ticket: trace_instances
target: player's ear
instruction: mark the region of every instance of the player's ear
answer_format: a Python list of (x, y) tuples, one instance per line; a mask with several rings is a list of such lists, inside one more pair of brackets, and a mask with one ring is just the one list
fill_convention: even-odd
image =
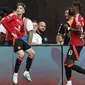
[(25, 10), (22, 12), (25, 13)]

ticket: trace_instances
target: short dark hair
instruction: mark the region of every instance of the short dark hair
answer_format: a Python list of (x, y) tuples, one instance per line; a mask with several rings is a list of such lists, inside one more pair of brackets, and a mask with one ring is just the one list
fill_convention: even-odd
[(78, 8), (79, 10), (80, 12), (81, 10), (81, 5), (80, 1), (74, 1), (72, 5)]
[(32, 22), (34, 22), (38, 23), (37, 20), (32, 20)]
[(69, 8), (68, 11), (69, 9), (69, 14), (70, 16), (74, 16), (75, 14), (74, 10), (72, 9), (74, 8)]
[(65, 11), (69, 10), (68, 11), (68, 13), (70, 16), (74, 16), (75, 14), (75, 13), (72, 7), (68, 7), (68, 9), (67, 7)]
[(23, 6), (24, 9), (26, 9), (26, 5), (24, 3), (20, 2), (19, 1), (16, 5), (16, 9), (18, 6)]

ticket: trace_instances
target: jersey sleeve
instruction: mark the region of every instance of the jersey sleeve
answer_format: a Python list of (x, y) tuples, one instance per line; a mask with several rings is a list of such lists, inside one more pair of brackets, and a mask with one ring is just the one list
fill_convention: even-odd
[(58, 34), (62, 34), (63, 36), (64, 32), (64, 24), (61, 24), (58, 30)]
[(27, 19), (26, 28), (28, 32), (32, 30), (33, 30), (33, 24), (31, 20), (29, 19)]
[(12, 33), (16, 34), (14, 29), (8, 26), (8, 22), (9, 24), (13, 19), (15, 15), (14, 14), (10, 14), (1, 21), (3, 22), (1, 22), (7, 31), (12, 34)]
[(76, 24), (76, 28), (82, 28), (84, 25), (84, 18), (81, 16), (76, 16), (75, 20)]

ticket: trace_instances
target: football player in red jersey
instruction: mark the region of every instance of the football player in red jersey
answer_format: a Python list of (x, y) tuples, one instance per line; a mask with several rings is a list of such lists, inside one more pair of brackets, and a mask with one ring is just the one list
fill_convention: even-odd
[(80, 73), (85, 74), (85, 69), (84, 69), (79, 66), (75, 65), (75, 61), (77, 60), (78, 62), (80, 55), (80, 53), (82, 49), (84, 44), (83, 41), (83, 35), (84, 37), (83, 33), (84, 19), (80, 14), (80, 12), (79, 14), (81, 6), (80, 2), (77, 1), (73, 2), (73, 3), (72, 7), (75, 14), (75, 15), (72, 22), (71, 27), (67, 29), (71, 32), (71, 38), (70, 36), (71, 40), (70, 38), (71, 44), (71, 45), (67, 53), (67, 55), (64, 63), (66, 76), (67, 80), (67, 84), (65, 85), (72, 85), (72, 79), (71, 81), (72, 74), (72, 70), (76, 70), (75, 71)]
[(17, 7), (15, 12), (10, 14), (2, 20), (2, 24), (4, 27), (8, 32), (8, 40), (10, 44), (13, 44), (14, 48), (14, 52), (18, 52), (19, 55), (16, 60), (14, 72), (13, 77), (13, 83), (17, 84), (18, 82), (18, 71), (22, 61), (24, 57), (24, 51), (26, 51), (26, 52), (29, 56), (27, 58), (26, 65), (26, 69), (24, 73), (23, 74), (24, 76), (28, 81), (32, 81), (29, 73), (29, 70), (31, 66), (33, 59), (35, 55), (35, 51), (31, 48), (31, 46), (26, 43), (26, 42), (21, 39), (21, 38), (24, 34), (25, 33), (24, 29), (24, 25), (22, 17), (25, 12), (25, 10), (26, 6), (22, 3), (17, 3), (16, 7)]

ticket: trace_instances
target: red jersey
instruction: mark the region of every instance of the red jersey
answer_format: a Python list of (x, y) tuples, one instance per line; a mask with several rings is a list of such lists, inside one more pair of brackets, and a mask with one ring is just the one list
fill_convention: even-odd
[(24, 34), (25, 33), (24, 30), (24, 24), (22, 19), (18, 17), (20, 16), (16, 15), (18, 14), (12, 13), (10, 14), (1, 21), (3, 22), (1, 22), (5, 28), (8, 32), (8, 40), (13, 40), (14, 37), (10, 34), (15, 33), (13, 34), (17, 35), (18, 38), (21, 38)]
[(83, 33), (84, 20), (84, 18), (79, 14), (77, 14), (74, 18), (73, 22), (72, 23), (71, 28), (78, 29), (82, 30), (81, 31), (81, 32), (82, 33), (78, 34), (71, 32), (71, 44), (75, 46), (83, 46), (84, 44), (82, 39)]

